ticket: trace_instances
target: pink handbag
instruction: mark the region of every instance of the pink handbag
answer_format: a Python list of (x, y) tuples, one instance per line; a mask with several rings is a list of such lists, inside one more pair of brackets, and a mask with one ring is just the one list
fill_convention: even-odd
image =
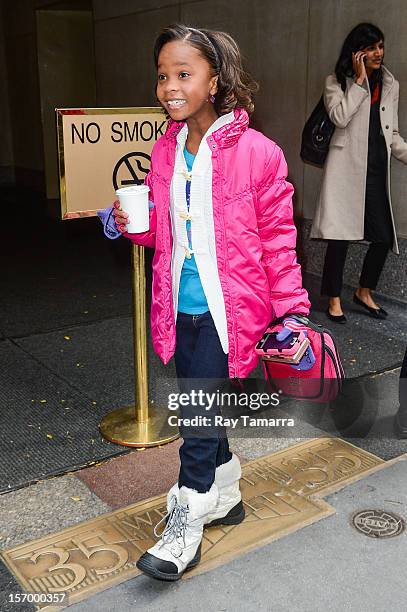
[(288, 318), (298, 321), (299, 327), (305, 326), (315, 358), (315, 363), (311, 369), (306, 371), (294, 370), (289, 364), (279, 363), (262, 359), (266, 379), (273, 389), (287, 396), (302, 400), (310, 400), (320, 403), (334, 401), (342, 387), (342, 382), (345, 376), (343, 367), (341, 363), (338, 350), (333, 336), (329, 330), (311, 321), (305, 315), (288, 314), (271, 323), (267, 331), (279, 332), (283, 327), (283, 321)]

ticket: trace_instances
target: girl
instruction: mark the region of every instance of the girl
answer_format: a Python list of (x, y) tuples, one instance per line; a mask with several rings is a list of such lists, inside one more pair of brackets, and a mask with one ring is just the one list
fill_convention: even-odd
[[(170, 117), (166, 133), (156, 143), (152, 151), (151, 166), (146, 182), (150, 188), (150, 230), (142, 234), (126, 234), (127, 216), (116, 201), (114, 213), (117, 226), (135, 244), (154, 247), (151, 322), (154, 348), (166, 364), (175, 353), (177, 376), (186, 387), (194, 379), (208, 380), (205, 389), (222, 379), (246, 377), (258, 362), (253, 347), (272, 319), (290, 312), (308, 314), (310, 304), (302, 283), (300, 267), (296, 260), (296, 231), (293, 223), (292, 202), (293, 186), (286, 181), (287, 167), (281, 148), (260, 133), (248, 128), (248, 115), (254, 108), (252, 96), (256, 84), (243, 72), (239, 50), (233, 38), (224, 33), (175, 25), (164, 30), (156, 41), (154, 55), (157, 72), (157, 99)], [(203, 527), (209, 524), (238, 524), (244, 517), (239, 484), (241, 472), (238, 458), (230, 452), (225, 435), (207, 438), (183, 435), (184, 441), (180, 450), (181, 468), (178, 482), (169, 492), (166, 526), (159, 541), (139, 559), (138, 567), (150, 576), (164, 580), (176, 580), (200, 561)]]
[(378, 319), (384, 319), (388, 314), (373, 299), (371, 291), (375, 289), (390, 247), (398, 254), (397, 241), (390, 192), (390, 154), (407, 164), (407, 144), (398, 133), (398, 113), (399, 83), (383, 64), (384, 50), (384, 34), (376, 27), (365, 22), (355, 27), (346, 38), (333, 75), (327, 76), (324, 93), (325, 105), (330, 118), (336, 127), (331, 142), (325, 169), (319, 201), (314, 219), (311, 237), (328, 239), (322, 283), (322, 294), (329, 296), (328, 318), (337, 323), (346, 323), (340, 300), (343, 272), (349, 240), (368, 240), (370, 244), (364, 261), (360, 278), (360, 285), (353, 297), (354, 302), (368, 311), (370, 315)]

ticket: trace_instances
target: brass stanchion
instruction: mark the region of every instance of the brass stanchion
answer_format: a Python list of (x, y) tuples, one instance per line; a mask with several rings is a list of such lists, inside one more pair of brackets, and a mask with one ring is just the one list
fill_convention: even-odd
[(149, 404), (148, 393), (146, 315), (146, 306), (145, 301), (146, 288), (144, 247), (132, 244), (133, 308), (134, 362), (135, 374), (135, 405), (114, 410), (104, 417), (99, 426), (102, 435), (110, 441), (121, 445), (135, 447), (144, 447), (160, 445), (173, 441), (179, 437), (179, 432), (168, 424), (168, 413), (165, 409), (161, 415)]

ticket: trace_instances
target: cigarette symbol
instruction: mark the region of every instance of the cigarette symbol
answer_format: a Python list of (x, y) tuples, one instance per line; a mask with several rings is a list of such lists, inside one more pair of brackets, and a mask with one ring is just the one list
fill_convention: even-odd
[(122, 157), (117, 163), (113, 171), (112, 181), (115, 190), (125, 186), (136, 185), (143, 183), (144, 177), (149, 172), (150, 158), (147, 154), (140, 152), (131, 152)]

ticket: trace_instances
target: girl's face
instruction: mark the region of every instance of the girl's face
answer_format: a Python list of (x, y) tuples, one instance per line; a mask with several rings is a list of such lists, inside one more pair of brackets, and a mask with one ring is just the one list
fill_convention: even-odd
[(367, 47), (362, 50), (365, 54), (365, 66), (367, 70), (375, 70), (379, 69), (383, 61), (384, 53), (384, 41), (380, 40), (379, 42), (373, 43)]
[(205, 120), (215, 113), (213, 106), (208, 97), (215, 94), (217, 90), (217, 76), (212, 76), (211, 67), (206, 59), (201, 55), (200, 51), (187, 42), (179, 41), (173, 41), (164, 45), (160, 52), (158, 59), (158, 68), (156, 93), (160, 103), (168, 113), (172, 119), (178, 121), (190, 119)]

